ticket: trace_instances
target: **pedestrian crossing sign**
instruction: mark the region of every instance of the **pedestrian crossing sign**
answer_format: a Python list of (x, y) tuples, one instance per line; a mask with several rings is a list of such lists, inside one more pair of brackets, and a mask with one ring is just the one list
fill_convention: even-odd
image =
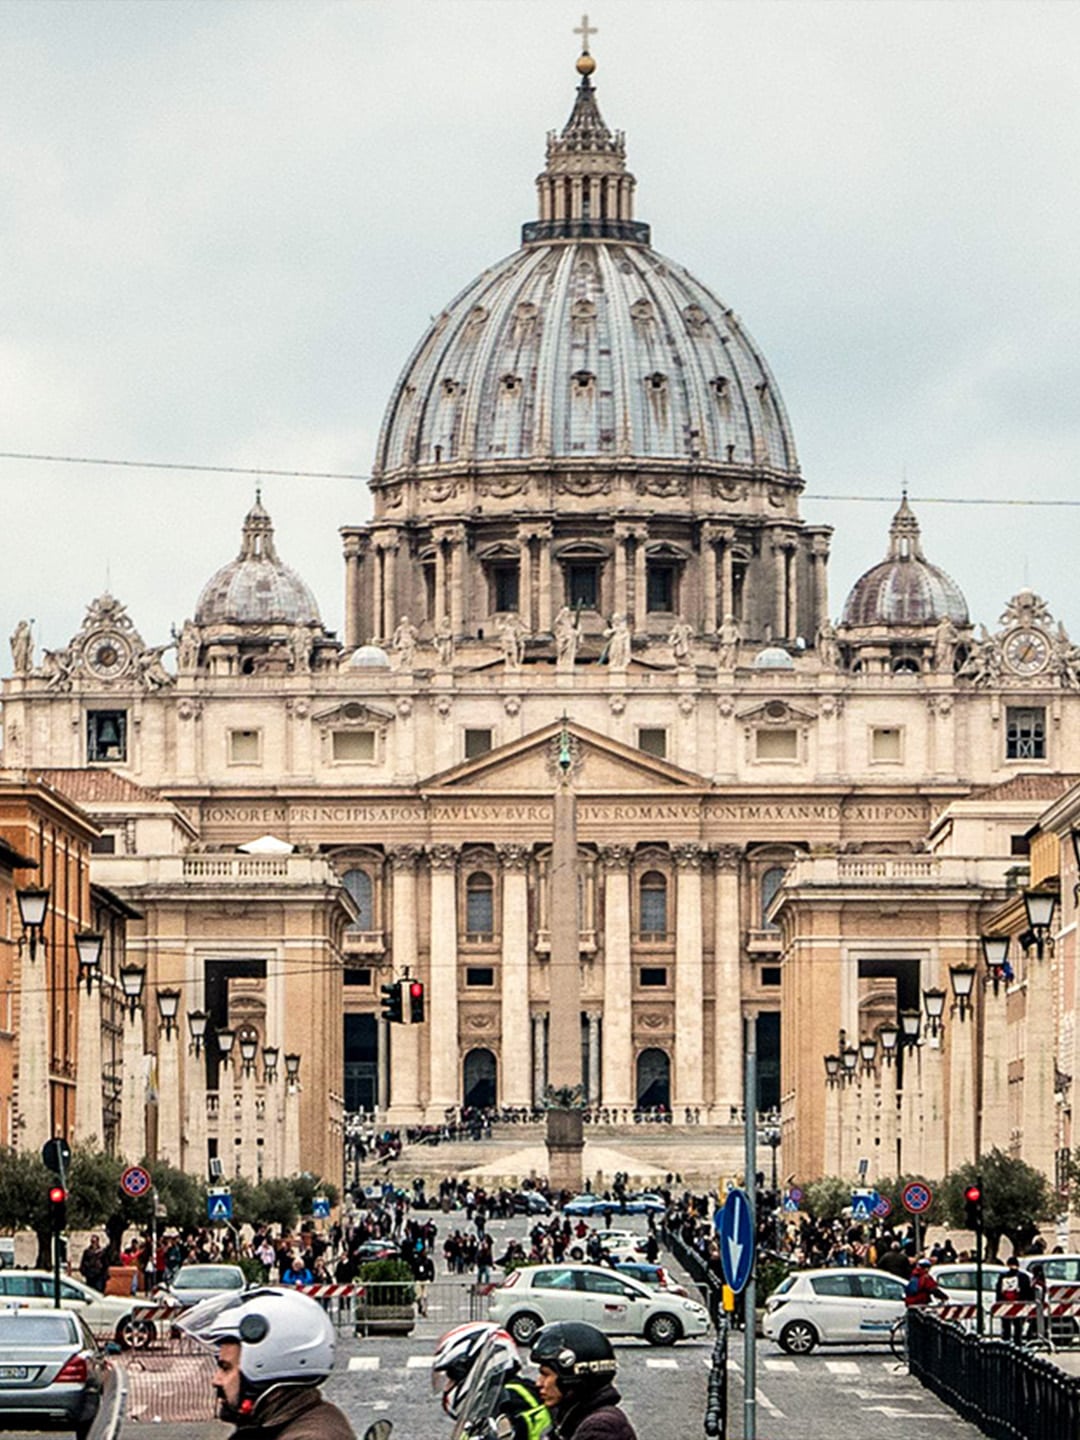
[(231, 1221), (233, 1213), (232, 1198), (231, 1194), (208, 1195), (207, 1201), (208, 1217), (211, 1222), (218, 1223)]

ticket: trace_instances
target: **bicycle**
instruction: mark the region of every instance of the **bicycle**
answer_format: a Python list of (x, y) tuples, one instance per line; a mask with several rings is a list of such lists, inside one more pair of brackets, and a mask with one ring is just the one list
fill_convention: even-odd
[(906, 1313), (896, 1320), (891, 1327), (889, 1339), (890, 1347), (895, 1358), (905, 1364), (908, 1362), (908, 1338), (907, 1317)]

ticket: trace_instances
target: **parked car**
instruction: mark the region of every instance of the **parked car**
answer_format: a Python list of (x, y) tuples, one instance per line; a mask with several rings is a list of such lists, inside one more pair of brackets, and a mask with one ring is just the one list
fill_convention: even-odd
[[(645, 1253), (647, 1243), (646, 1238), (631, 1231), (615, 1229), (605, 1229), (594, 1232), (606, 1254), (631, 1260)], [(590, 1238), (586, 1236), (585, 1243)]]
[[(1045, 1283), (1048, 1299), (1052, 1299), (1055, 1287), (1080, 1284), (1080, 1254), (1072, 1253), (1024, 1256), (1020, 1261), (1021, 1268), (1029, 1272), (1037, 1286)], [(1080, 1337), (1080, 1327), (1075, 1317), (1069, 1316), (1052, 1317), (1050, 1324), (1050, 1335), (1055, 1344), (1066, 1346), (1075, 1345)]]
[(602, 1200), (591, 1194), (583, 1194), (574, 1197), (562, 1206), (562, 1213), (566, 1216), (588, 1218), (603, 1212), (605, 1208), (615, 1208), (611, 1203)]
[(667, 1207), (662, 1197), (652, 1192), (643, 1192), (626, 1197), (626, 1208), (619, 1213), (640, 1214), (666, 1214)]
[(15, 1242), (14, 1237), (6, 1236), (0, 1236), (0, 1269), (7, 1268), (15, 1268)]
[(621, 1261), (614, 1267), (620, 1274), (626, 1274), (653, 1289), (662, 1290), (677, 1296), (688, 1297), (690, 1292), (674, 1280), (664, 1266), (643, 1261)]
[(229, 1291), (243, 1291), (248, 1285), (243, 1271), (237, 1266), (229, 1264), (192, 1264), (181, 1266), (168, 1284), (160, 1286), (154, 1296), (163, 1303), (172, 1303), (185, 1309)]
[[(931, 1267), (931, 1274), (938, 1282), (948, 1297), (948, 1303), (975, 1305), (977, 1301), (976, 1268), (974, 1262), (939, 1263)], [(990, 1314), (990, 1306), (994, 1303), (997, 1279), (1007, 1268), (995, 1263), (984, 1263), (982, 1277), (985, 1335), (1000, 1335), (1000, 1325)], [(968, 1329), (974, 1329), (977, 1323), (974, 1318), (969, 1322), (960, 1322)]]
[(353, 1252), (361, 1263), (383, 1259), (397, 1259), (401, 1258), (400, 1246), (393, 1241), (381, 1240), (370, 1240), (364, 1242)]
[(0, 1312), (0, 1429), (41, 1429), (59, 1427), (74, 1430), (78, 1440), (85, 1440), (99, 1408), (107, 1374), (107, 1359), (81, 1316), (65, 1310), (42, 1311), (28, 1308)]
[(888, 1344), (891, 1325), (905, 1312), (905, 1283), (898, 1278), (876, 1269), (831, 1268), (793, 1272), (785, 1278), (765, 1302), (763, 1335), (778, 1342), (781, 1348), (792, 1354), (807, 1354), (818, 1345)]
[(525, 1266), (513, 1271), (489, 1296), (489, 1318), (509, 1331), (519, 1345), (527, 1346), (541, 1326), (554, 1321), (573, 1320), (591, 1323), (606, 1334), (640, 1336), (656, 1346), (671, 1345), (682, 1338), (706, 1334), (710, 1325), (706, 1309), (696, 1301), (655, 1290), (609, 1268), (579, 1264)]
[[(125, 1348), (143, 1345), (153, 1340), (156, 1332), (153, 1322), (140, 1321), (133, 1296), (105, 1296), (75, 1278), (62, 1276), (60, 1282), (60, 1308), (77, 1312), (95, 1336), (114, 1338)], [(54, 1278), (52, 1272), (40, 1270), (0, 1270), (0, 1311), (7, 1307), (34, 1310), (48, 1309), (54, 1305)]]
[(547, 1197), (541, 1192), (536, 1190), (524, 1190), (514, 1194), (511, 1198), (511, 1206), (513, 1213), (531, 1215), (548, 1215), (551, 1211), (551, 1204)]

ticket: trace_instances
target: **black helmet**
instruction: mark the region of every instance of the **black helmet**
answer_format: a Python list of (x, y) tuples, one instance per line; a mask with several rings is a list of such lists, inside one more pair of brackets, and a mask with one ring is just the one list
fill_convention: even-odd
[(584, 1322), (555, 1322), (542, 1327), (533, 1341), (530, 1358), (535, 1364), (547, 1366), (556, 1373), (561, 1391), (585, 1384), (606, 1382), (616, 1373), (617, 1363), (613, 1349), (607, 1337), (597, 1328)]

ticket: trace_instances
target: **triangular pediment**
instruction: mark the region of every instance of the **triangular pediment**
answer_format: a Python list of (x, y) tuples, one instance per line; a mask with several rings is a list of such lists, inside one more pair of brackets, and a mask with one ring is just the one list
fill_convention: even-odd
[[(564, 728), (571, 738), (573, 787), (580, 794), (673, 791), (685, 793), (700, 792), (711, 788), (710, 780), (570, 721)], [(560, 721), (434, 776), (421, 786), (425, 793), (489, 790), (497, 793), (528, 792), (550, 794), (557, 783), (559, 772), (557, 762), (564, 725)]]

